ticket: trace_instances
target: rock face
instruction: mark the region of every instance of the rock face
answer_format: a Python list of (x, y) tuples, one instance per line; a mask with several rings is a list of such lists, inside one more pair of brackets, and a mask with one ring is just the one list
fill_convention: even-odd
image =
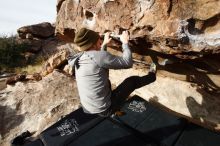
[(54, 72), (45, 77), (41, 81), (35, 82), (36, 81), (26, 83), (18, 82), (13, 86), (8, 85), (6, 89), (0, 91), (0, 122), (1, 120), (0, 129), (0, 145), (5, 146), (9, 145), (10, 140), (16, 136), (27, 130), (31, 132), (35, 132), (35, 135), (39, 134), (41, 131), (55, 122), (60, 118), (65, 115), (73, 111), (79, 107), (79, 99), (75, 81), (72, 77), (65, 76), (61, 73), (54, 71)]
[[(149, 44), (140, 49), (145, 50), (150, 49), (167, 54), (171, 54), (181, 58), (189, 58), (191, 59), (199, 57), (205, 54), (214, 54), (220, 52), (220, 37), (219, 33), (220, 23), (220, 8), (220, 1), (210, 0), (197, 0), (193, 1), (189, 0), (182, 1), (176, 0), (148, 0), (144, 1), (140, 0), (126, 0), (122, 1), (112, 0), (89, 0), (85, 1), (73, 0), (59, 0), (57, 6), (57, 10), (56, 33), (60, 35), (64, 38), (69, 36), (74, 37), (74, 30), (78, 30), (80, 27), (84, 26), (102, 33), (107, 30), (109, 30), (118, 33), (125, 29), (130, 31), (132, 39), (137, 40), (141, 37), (144, 41), (143, 44)], [(64, 35), (69, 33), (69, 35)]]

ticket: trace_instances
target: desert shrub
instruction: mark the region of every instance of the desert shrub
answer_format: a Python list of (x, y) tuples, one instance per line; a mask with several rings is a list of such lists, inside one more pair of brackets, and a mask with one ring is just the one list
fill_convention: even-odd
[(1, 36), (0, 39), (0, 64), (1, 68), (4, 67), (13, 68), (18, 66), (22, 66), (25, 65), (25, 56), (22, 54), (27, 51), (28, 45), (24, 43), (18, 43), (16, 40), (16, 36), (11, 36), (9, 37), (5, 36)]

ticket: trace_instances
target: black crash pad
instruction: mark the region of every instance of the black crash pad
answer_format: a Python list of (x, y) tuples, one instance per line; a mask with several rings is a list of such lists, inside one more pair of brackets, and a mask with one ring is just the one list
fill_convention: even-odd
[(29, 143), (24, 145), (25, 146), (44, 146), (41, 140), (39, 139), (37, 139)]
[(134, 96), (134, 97), (127, 101), (122, 108), (122, 110), (126, 112), (126, 115), (117, 118), (123, 123), (124, 123), (138, 131), (142, 133), (143, 137), (147, 139), (151, 138), (152, 140), (156, 142), (160, 145), (170, 146), (174, 144), (182, 132), (186, 124), (186, 122), (184, 119), (176, 117), (166, 112), (161, 110), (147, 102), (141, 98), (137, 96)]
[(49, 146), (63, 146), (70, 141), (74, 140), (85, 132), (86, 132), (90, 129), (95, 126), (104, 119), (98, 116), (84, 113), (82, 109), (82, 108), (79, 109), (71, 113), (63, 118), (47, 129), (40, 134), (40, 137), (44, 144), (44, 145)]
[[(71, 113), (57, 122), (53, 125), (44, 131), (40, 134), (40, 138), (42, 141), (44, 146), (125, 146), (194, 146), (220, 146), (220, 134), (203, 128), (190, 123), (183, 119), (172, 115), (162, 110), (161, 110), (147, 102), (138, 96), (134, 96), (123, 105), (122, 109), (126, 114), (120, 117), (116, 116), (107, 118), (102, 118), (95, 115), (85, 114), (81, 108)], [(32, 144), (34, 145), (29, 144), (28, 146), (35, 146), (36, 142)]]
[(141, 98), (137, 96), (134, 96), (124, 104), (121, 109), (124, 113), (125, 111), (125, 115), (119, 117), (120, 121), (124, 122), (125, 123), (130, 126), (130, 127), (135, 128), (141, 123), (148, 117), (152, 114), (155, 109), (147, 102)]
[(220, 146), (220, 133), (215, 132), (201, 127), (194, 124), (189, 124), (180, 137), (175, 145), (176, 146)]
[(152, 146), (130, 132), (118, 125), (114, 123), (107, 119), (106, 119), (95, 127), (77, 139), (66, 145), (69, 146)]

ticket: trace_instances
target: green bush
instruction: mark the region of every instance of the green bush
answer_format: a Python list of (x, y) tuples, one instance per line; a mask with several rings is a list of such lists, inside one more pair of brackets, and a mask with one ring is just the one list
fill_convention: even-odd
[[(40, 71), (40, 66), (42, 65), (45, 60), (46, 59), (42, 57), (42, 54), (38, 53), (34, 54), (30, 52), (28, 50), (31, 44), (23, 43), (19, 43), (17, 40), (16, 36), (10, 35), (12, 36), (6, 37), (8, 36), (1, 36), (0, 34), (0, 73), (3, 72), (20, 72), (25, 71), (29, 73), (33, 73), (35, 70), (35, 72), (39, 69)], [(29, 57), (28, 55), (29, 53)]]
[(0, 65), (2, 66), (6, 66), (10, 68), (24, 65), (25, 59), (23, 53), (27, 51), (27, 44), (20, 44), (16, 41), (16, 37), (14, 36), (6, 37), (8, 36), (2, 36), (4, 37), (0, 37)]

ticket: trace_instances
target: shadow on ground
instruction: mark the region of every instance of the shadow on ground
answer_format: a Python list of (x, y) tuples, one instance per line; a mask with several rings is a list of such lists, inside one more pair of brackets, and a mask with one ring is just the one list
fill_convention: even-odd
[(1, 120), (0, 129), (0, 133), (3, 138), (8, 132), (9, 134), (9, 131), (13, 129), (19, 125), (24, 121), (24, 116), (22, 115), (17, 115), (16, 109), (13, 109), (7, 106), (4, 106), (0, 105), (0, 122)]

